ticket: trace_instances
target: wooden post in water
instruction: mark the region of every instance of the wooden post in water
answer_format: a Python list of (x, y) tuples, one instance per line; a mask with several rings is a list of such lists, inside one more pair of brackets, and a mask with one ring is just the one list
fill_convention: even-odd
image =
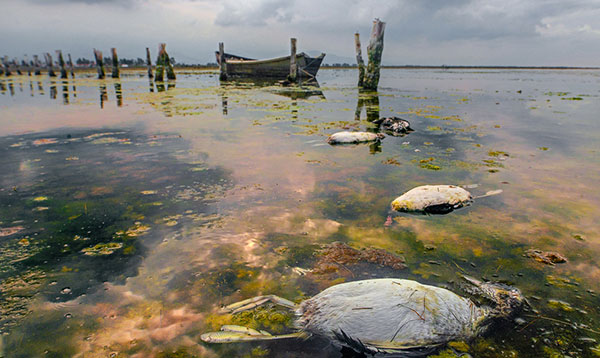
[(10, 76), (11, 74), (9, 61), (8, 60), (8, 56), (4, 56), (2, 59), (2, 64), (4, 68), (4, 75), (6, 76)]
[(220, 75), (220, 80), (227, 80), (228, 75), (227, 74), (227, 67), (225, 57), (224, 47), (224, 43), (220, 41), (219, 46), (219, 55)]
[(164, 72), (166, 71), (168, 81), (169, 80), (174, 80), (176, 79), (174, 71), (172, 66), (170, 62), (170, 59), (166, 51), (166, 43), (159, 43), (159, 52), (157, 60), (156, 73), (156, 81), (164, 81)]
[(119, 62), (117, 54), (116, 48), (111, 48), (112, 58), (112, 78), (119, 78)]
[(176, 78), (173, 67), (171, 63), (170, 57), (168, 55), (165, 48), (167, 44), (163, 44), (163, 51), (165, 70), (166, 68), (167, 76), (168, 80), (175, 80)]
[(46, 64), (48, 69), (48, 73), (49, 77), (56, 77), (56, 75), (53, 69), (53, 61), (52, 56), (48, 53), (46, 53), (45, 56)]
[(56, 52), (60, 68), (61, 78), (62, 79), (66, 79), (68, 78), (67, 73), (65, 66), (65, 62), (62, 55), (62, 51), (60, 50), (56, 50)]
[(22, 73), (18, 60), (15, 58), (14, 57), (13, 62), (14, 64), (18, 75), (22, 75)]
[(152, 67), (150, 51), (148, 47), (146, 49), (146, 60), (148, 72), (148, 78), (152, 79), (153, 78)]
[(291, 38), (290, 41), (291, 48), (290, 63), (290, 73), (287, 79), (291, 82), (297, 82), (298, 70), (296, 59), (296, 43), (297, 39), (295, 38)]
[(26, 53), (24, 56), (24, 60), (22, 60), (22, 66), (26, 67), (27, 68), (28, 76), (31, 76), (31, 68), (30, 63), (28, 59), (28, 55)]
[(361, 87), (363, 86), (364, 77), (365, 69), (364, 61), (363, 61), (361, 48), (360, 37), (359, 32), (355, 33), (355, 39), (356, 59), (357, 63), (359, 72), (358, 86)]
[(373, 90), (377, 89), (380, 76), (380, 66), (384, 44), (383, 42), (385, 26), (385, 23), (380, 21), (379, 19), (375, 19), (373, 23), (369, 44), (367, 48), (368, 58), (368, 63), (363, 82), (363, 88)]
[(41, 75), (40, 63), (38, 55), (33, 55), (34, 74), (35, 75)]
[(159, 50), (156, 62), (155, 75), (155, 81), (159, 81), (160, 82), (164, 81), (164, 66), (163, 57), (161, 54), (162, 45), (165, 45), (163, 44), (159, 44)]
[(98, 75), (98, 79), (104, 79), (105, 75), (104, 69), (103, 66), (103, 61), (102, 52), (98, 50), (94, 49), (94, 54), (97, 67)]
[(70, 71), (72, 78), (75, 78), (74, 71), (74, 69), (72, 59), (70, 53), (68, 55), (68, 59), (70, 70)]

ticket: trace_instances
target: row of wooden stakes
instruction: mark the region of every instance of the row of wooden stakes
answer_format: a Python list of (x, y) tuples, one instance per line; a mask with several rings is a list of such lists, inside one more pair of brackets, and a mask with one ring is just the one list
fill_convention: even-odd
[[(165, 73), (168, 80), (174, 80), (176, 78), (170, 58), (167, 53), (165, 43), (160, 43), (156, 62), (155, 75), (153, 75), (151, 57), (149, 48), (146, 48), (146, 61), (148, 72), (148, 77), (157, 81), (164, 81)], [(13, 70), (20, 75), (26, 71), (28, 74), (41, 75), (42, 65), (38, 55), (34, 55), (31, 61), (27, 61), (27, 56), (20, 63), (14, 58), (11, 62), (6, 55), (1, 59), (0, 75), (11, 76)], [(70, 53), (67, 56), (68, 62), (65, 61), (61, 50), (56, 50), (58, 66), (60, 69), (60, 78), (64, 79), (68, 78), (67, 63), (72, 78), (75, 78), (74, 68)], [(99, 79), (105, 78), (104, 61), (102, 51), (94, 49), (94, 55)], [(120, 78), (119, 63), (116, 48), (111, 48), (112, 58), (112, 78)], [(56, 77), (52, 55), (45, 52), (44, 57), (48, 75), (51, 77)]]

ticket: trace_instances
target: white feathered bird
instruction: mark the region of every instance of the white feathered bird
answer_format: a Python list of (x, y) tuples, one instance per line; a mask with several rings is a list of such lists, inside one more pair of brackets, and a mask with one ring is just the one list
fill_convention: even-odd
[(200, 337), (205, 342), (214, 343), (291, 338), (304, 338), (315, 335), (327, 338), (337, 345), (349, 347), (361, 353), (406, 354), (415, 355), (426, 354), (452, 340), (467, 340), (484, 332), (494, 318), (509, 316), (523, 305), (524, 298), (518, 289), (498, 283), (484, 283), (471, 278), (465, 278), (475, 285), (475, 291), (489, 299), (493, 304), (489, 306), (478, 306), (472, 301), (443, 288), (422, 284), (412, 280), (385, 278), (357, 281), (335, 285), (298, 304), (273, 295), (252, 298), (224, 307), (225, 312), (236, 313), (270, 302), (295, 310), (297, 315), (296, 325), (298, 332), (276, 336), (239, 326), (223, 326), (221, 331), (205, 333)]

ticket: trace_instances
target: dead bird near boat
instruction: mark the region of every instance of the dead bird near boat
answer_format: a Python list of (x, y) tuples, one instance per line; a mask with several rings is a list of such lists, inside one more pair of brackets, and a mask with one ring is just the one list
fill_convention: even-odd
[[(451, 212), (456, 209), (470, 205), (474, 198), (471, 193), (459, 186), (453, 185), (426, 185), (413, 188), (395, 199), (391, 204), (392, 209), (396, 211), (407, 212), (415, 212), (427, 214), (446, 214)], [(498, 194), (503, 190), (488, 191), (485, 195), (475, 197), (475, 199)]]
[(379, 141), (386, 136), (380, 133), (362, 132), (354, 132), (345, 131), (332, 134), (326, 141), (330, 144), (354, 144), (361, 143)]
[(415, 131), (410, 127), (410, 123), (408, 121), (398, 117), (386, 117), (372, 122), (376, 124), (384, 131), (390, 133), (393, 135), (406, 134), (410, 132)]
[(525, 299), (519, 290), (513, 287), (497, 283), (485, 283), (471, 278), (465, 277), (473, 286), (470, 291), (490, 300), (491, 306), (477, 306), (472, 300), (458, 295), (446, 289), (419, 283), (411, 280), (388, 278), (357, 281), (335, 285), (298, 304), (273, 295), (255, 297), (223, 307), (223, 312), (236, 313), (251, 309), (269, 302), (295, 310), (297, 317), (295, 324), (298, 332), (274, 336), (264, 331), (258, 331), (239, 326), (223, 326), (220, 332), (211, 332), (200, 335), (202, 340), (209, 343), (217, 343), (294, 338), (307, 338), (313, 335), (327, 338), (338, 347), (350, 348), (362, 354), (402, 354), (408, 356), (417, 356), (429, 354), (450, 341), (471, 339), (485, 332), (496, 319), (510, 317), (522, 307)]

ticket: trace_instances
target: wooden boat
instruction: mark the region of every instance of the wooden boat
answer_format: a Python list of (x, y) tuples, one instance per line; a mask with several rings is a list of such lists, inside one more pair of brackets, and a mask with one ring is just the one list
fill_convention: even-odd
[[(274, 78), (285, 79), (290, 73), (290, 56), (286, 56), (277, 58), (261, 60), (252, 59), (225, 53), (224, 56), (226, 64), (227, 75), (231, 77), (247, 77)], [(325, 56), (324, 52), (317, 57), (311, 57), (302, 52), (296, 55), (296, 61), (298, 68), (298, 76), (301, 78), (311, 78), (315, 77)], [(216, 52), (217, 63), (220, 65), (219, 52)]]

